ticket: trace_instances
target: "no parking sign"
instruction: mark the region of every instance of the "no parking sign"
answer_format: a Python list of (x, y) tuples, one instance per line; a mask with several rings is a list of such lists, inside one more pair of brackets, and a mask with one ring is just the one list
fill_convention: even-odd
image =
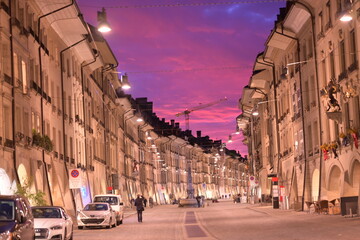
[(83, 185), (82, 177), (82, 173), (81, 169), (69, 169), (69, 187), (70, 189), (74, 189), (81, 188)]

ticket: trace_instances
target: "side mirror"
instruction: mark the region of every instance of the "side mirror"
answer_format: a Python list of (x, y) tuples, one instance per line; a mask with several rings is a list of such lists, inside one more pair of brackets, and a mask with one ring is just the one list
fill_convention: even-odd
[(120, 206), (123, 206), (125, 204), (122, 202), (120, 202)]

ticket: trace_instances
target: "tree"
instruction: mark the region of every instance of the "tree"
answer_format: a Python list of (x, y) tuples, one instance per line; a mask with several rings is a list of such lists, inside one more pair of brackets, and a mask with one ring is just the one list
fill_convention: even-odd
[(33, 180), (31, 179), (26, 179), (23, 184), (22, 186), (21, 183), (17, 184), (17, 189), (16, 194), (26, 197), (30, 202), (32, 205), (37, 206), (46, 206), (47, 204), (46, 200), (45, 199), (45, 193), (41, 191), (37, 191), (36, 193), (32, 193), (31, 190), (31, 185), (33, 184)]

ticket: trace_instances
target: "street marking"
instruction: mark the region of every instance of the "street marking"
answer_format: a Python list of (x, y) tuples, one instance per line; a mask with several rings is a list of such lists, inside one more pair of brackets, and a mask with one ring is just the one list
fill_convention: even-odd
[(206, 233), (197, 225), (187, 225), (185, 226), (187, 233), (188, 237), (190, 238), (203, 237), (207, 237)]
[(207, 235), (204, 231), (197, 223), (198, 223), (194, 211), (188, 211), (190, 212), (186, 212), (185, 219), (185, 227), (188, 238), (201, 238), (208, 237)]

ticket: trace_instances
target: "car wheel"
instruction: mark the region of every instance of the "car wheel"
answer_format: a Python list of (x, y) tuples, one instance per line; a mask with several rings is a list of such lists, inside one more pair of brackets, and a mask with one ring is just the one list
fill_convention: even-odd
[(107, 229), (111, 228), (111, 225), (112, 219), (110, 219), (109, 224), (110, 225), (106, 226)]
[(78, 229), (83, 229), (83, 226), (78, 226)]
[(122, 224), (123, 222), (124, 216), (122, 216), (122, 218), (118, 221), (118, 225)]

